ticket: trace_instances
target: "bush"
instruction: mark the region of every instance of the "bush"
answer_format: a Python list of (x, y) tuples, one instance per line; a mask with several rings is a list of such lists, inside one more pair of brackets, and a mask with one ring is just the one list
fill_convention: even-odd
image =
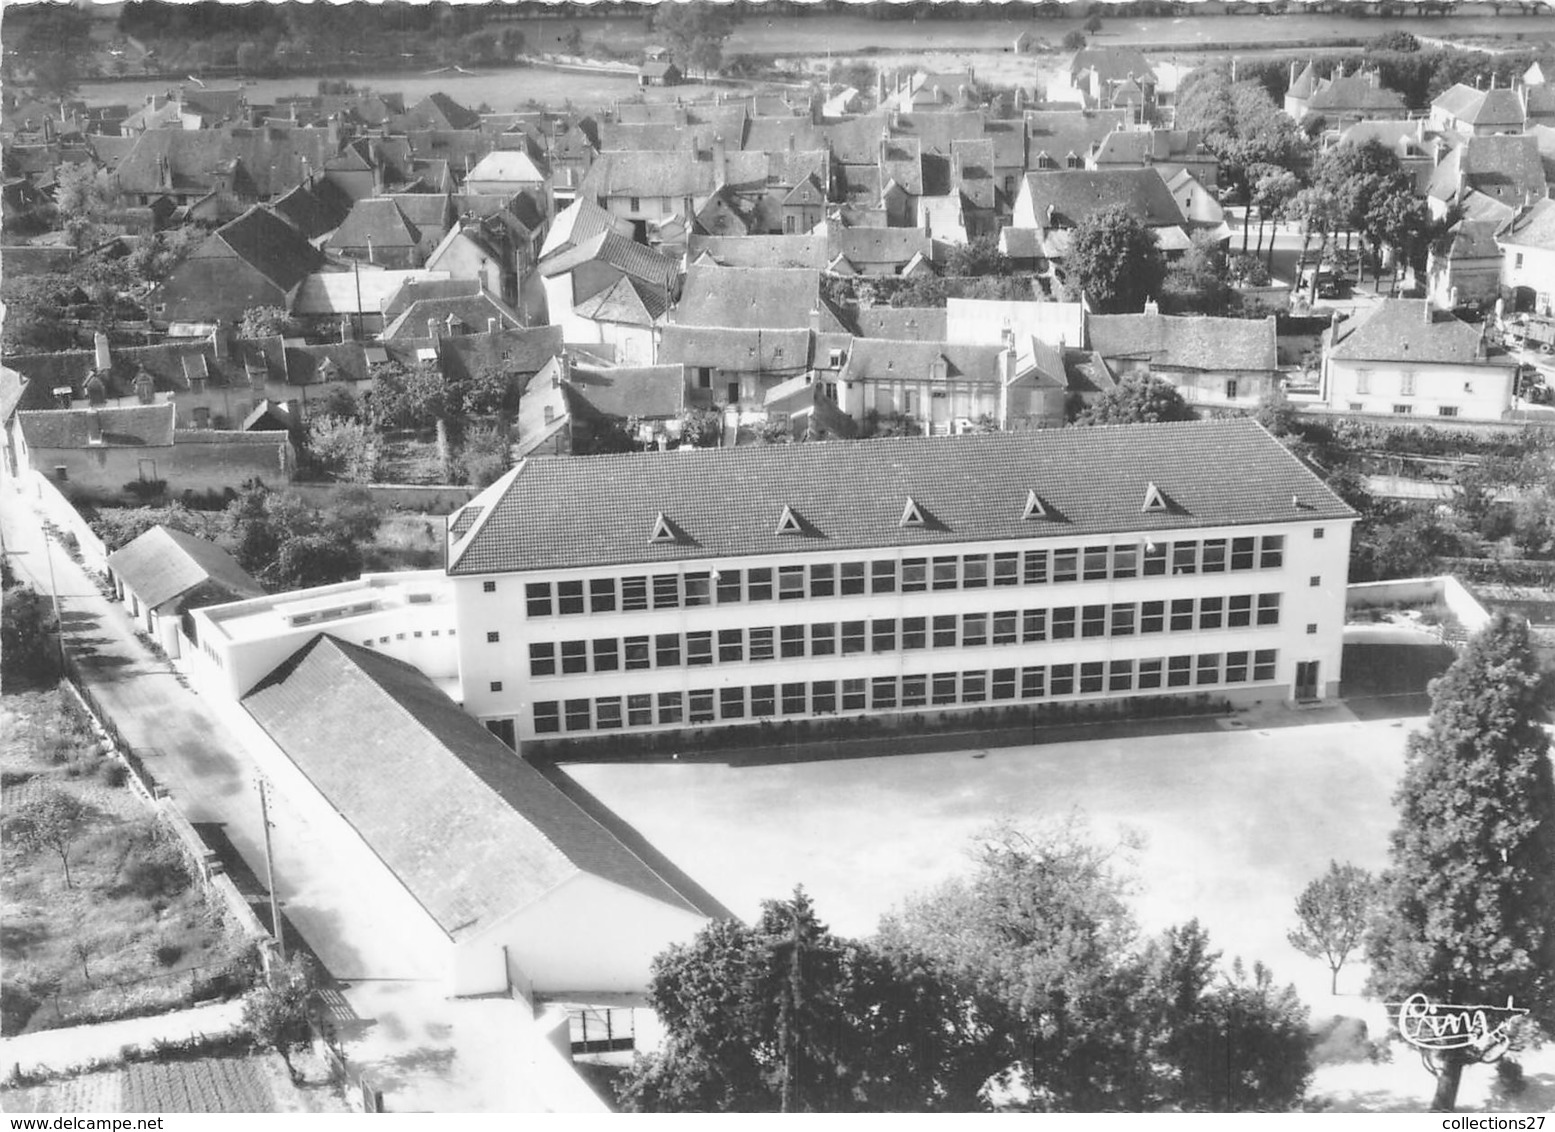
[(5, 592), (0, 610), (0, 665), (5, 677), (29, 680), (51, 680), (57, 671), (58, 655), (56, 643), (57, 625), (50, 600), (23, 584)]
[(1081, 31), (1072, 31), (1064, 35), (1061, 46), (1066, 51), (1077, 51), (1085, 48), (1087, 44), (1087, 39)]

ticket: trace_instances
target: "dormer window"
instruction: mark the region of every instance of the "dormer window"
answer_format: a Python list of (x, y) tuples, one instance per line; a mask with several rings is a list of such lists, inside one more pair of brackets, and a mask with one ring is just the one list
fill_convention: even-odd
[(921, 528), (927, 525), (922, 509), (910, 496), (906, 501), (899, 522), (900, 527), (914, 527)]
[(1159, 488), (1151, 481), (1147, 486), (1141, 510), (1142, 513), (1165, 513), (1169, 511), (1169, 507), (1165, 498)]
[(1048, 510), (1034, 490), (1029, 490), (1023, 511), (1022, 520), (1044, 519), (1048, 517)]
[(799, 518), (790, 506), (785, 505), (775, 532), (780, 535), (803, 534), (803, 526)]
[(656, 517), (650, 536), (650, 543), (656, 544), (669, 543), (674, 543), (678, 540), (675, 531), (661, 511)]

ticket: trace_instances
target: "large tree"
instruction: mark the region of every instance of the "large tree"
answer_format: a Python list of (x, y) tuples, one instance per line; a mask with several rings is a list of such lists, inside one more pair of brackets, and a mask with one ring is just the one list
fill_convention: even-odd
[(675, 61), (684, 73), (690, 74), (694, 68), (705, 76), (717, 70), (722, 60), (722, 46), (732, 32), (735, 22), (730, 6), (701, 0), (660, 4), (651, 15), (651, 30), (653, 34), (663, 37)]
[(1079, 414), (1074, 423), (1083, 426), (1171, 422), (1193, 420), (1197, 416), (1174, 385), (1164, 380), (1151, 376), (1127, 376), (1113, 388), (1105, 392)]
[(1337, 994), (1337, 976), (1350, 954), (1360, 947), (1370, 917), (1376, 882), (1370, 873), (1352, 864), (1339, 865), (1337, 861), (1331, 861), (1328, 872), (1310, 882), (1298, 898), (1295, 908), (1298, 927), (1287, 933), (1288, 942), (1305, 956), (1326, 960), (1331, 969), (1331, 993)]
[[(1366, 944), (1373, 971), (1370, 990), (1392, 1003), (1417, 992), (1450, 1004), (1502, 1004), (1511, 998), (1547, 1030), (1555, 1021), (1555, 784), (1552, 780), (1549, 737), (1542, 726), (1546, 698), (1526, 622), (1499, 613), (1469, 643), (1453, 666), (1431, 686), (1432, 710), (1427, 729), (1409, 735), (1404, 780), (1395, 797), (1399, 821), (1390, 838), (1390, 867), (1383, 876), (1379, 916)], [(1464, 1067), (1476, 1059), (1472, 1050), (1449, 1050), (1436, 1055), (1433, 1111), (1452, 1111)]]
[(1157, 294), (1165, 274), (1164, 260), (1155, 234), (1125, 205), (1117, 204), (1096, 211), (1083, 219), (1073, 231), (1062, 269), (1066, 279), (1085, 294), (1099, 313), (1127, 313), (1141, 310), (1146, 300)]
[(1257, 81), (1232, 82), (1226, 70), (1219, 68), (1199, 68), (1182, 81), (1175, 118), (1175, 128), (1202, 132), (1206, 147), (1221, 161), (1221, 179), (1239, 200), (1247, 200), (1262, 165), (1294, 171), (1302, 169), (1310, 158), (1311, 145), (1293, 121), (1279, 109), (1267, 90)]

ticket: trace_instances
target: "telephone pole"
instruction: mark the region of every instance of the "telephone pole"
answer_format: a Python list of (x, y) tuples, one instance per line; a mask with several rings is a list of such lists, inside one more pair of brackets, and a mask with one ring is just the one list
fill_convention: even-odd
[(271, 833), (271, 824), (268, 818), (267, 793), (265, 781), (262, 777), (257, 780), (261, 809), (264, 838), (266, 877), (272, 920), (272, 928), (277, 944), (279, 958), (284, 962), (286, 958), (286, 951), (282, 924), (274, 881)]

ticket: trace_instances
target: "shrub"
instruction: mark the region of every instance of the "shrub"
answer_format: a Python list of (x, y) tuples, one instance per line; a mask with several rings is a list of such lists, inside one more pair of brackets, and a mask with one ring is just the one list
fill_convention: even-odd
[(124, 787), (128, 778), (128, 770), (123, 764), (114, 759), (104, 759), (97, 768), (98, 779), (105, 785), (114, 788)]

